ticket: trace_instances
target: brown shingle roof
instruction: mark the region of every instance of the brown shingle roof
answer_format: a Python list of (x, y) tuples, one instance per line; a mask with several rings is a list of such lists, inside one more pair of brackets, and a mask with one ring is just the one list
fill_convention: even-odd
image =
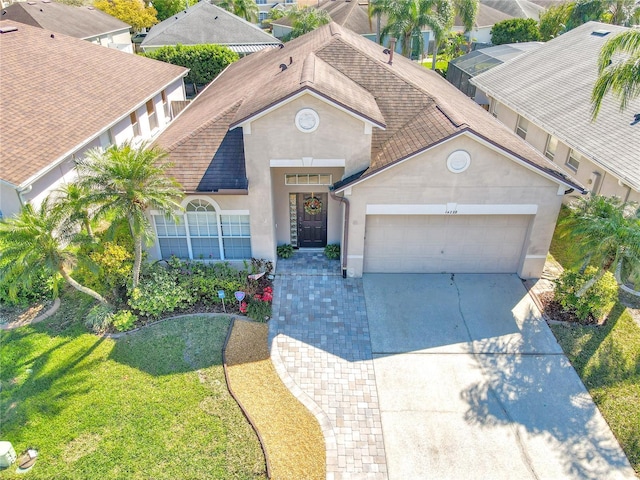
[[(195, 191), (198, 186), (196, 179), (202, 177), (221, 140), (217, 138), (207, 146), (207, 154), (199, 157), (186, 152), (182, 144), (195, 143), (201, 149), (208, 140), (201, 131), (205, 124), (209, 130), (214, 124), (220, 132), (285, 99), (300, 89), (313, 71), (314, 86), (320, 85), (327, 97), (337, 103), (346, 102), (345, 97), (358, 95), (356, 102), (352, 97), (349, 104), (362, 116), (372, 119), (374, 109), (378, 111), (385, 128), (373, 128), (370, 173), (380, 169), (465, 131), (471, 131), (506, 150), (539, 169), (564, 181), (564, 175), (550, 162), (440, 76), (398, 55), (394, 56), (393, 65), (388, 64), (388, 57), (379, 45), (335, 24), (331, 23), (311, 33), (287, 43), (284, 49), (259, 52), (234, 63), (206, 89), (158, 139), (158, 143), (169, 150), (178, 170), (189, 170), (192, 180), (183, 184), (186, 190)], [(234, 120), (229, 123), (229, 109), (239, 104)], [(289, 66), (283, 72), (278, 66), (283, 63)]]
[(129, 29), (129, 25), (116, 18), (93, 7), (68, 5), (51, 1), (33, 0), (28, 2), (16, 2), (3, 9), (6, 13), (2, 19), (20, 22), (78, 38), (85, 39), (105, 34)]
[(168, 85), (186, 74), (187, 69), (92, 44), (86, 41), (15, 22), (0, 21), (0, 27), (17, 26), (18, 31), (0, 34), (0, 144), (1, 179), (19, 186), (54, 162), (61, 159), (129, 113)]

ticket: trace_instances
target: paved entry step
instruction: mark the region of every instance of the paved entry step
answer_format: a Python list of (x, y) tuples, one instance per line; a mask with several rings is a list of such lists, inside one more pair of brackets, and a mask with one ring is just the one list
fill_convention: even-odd
[(329, 260), (322, 250), (313, 249), (315, 250), (299, 250), (295, 251), (291, 258), (284, 259), (280, 258), (277, 262), (276, 271), (276, 275), (304, 275), (317, 276), (315, 275), (326, 276), (341, 275), (340, 260)]

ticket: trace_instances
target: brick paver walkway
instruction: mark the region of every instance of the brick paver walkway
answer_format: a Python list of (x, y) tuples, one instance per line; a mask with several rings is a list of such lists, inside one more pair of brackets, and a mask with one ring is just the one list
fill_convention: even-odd
[(302, 403), (306, 405), (319, 421), (325, 438), (327, 453), (327, 478), (331, 480), (364, 479), (387, 479), (387, 469), (366, 310), (362, 283), (362, 279), (342, 279), (338, 261), (328, 261), (321, 252), (309, 252), (297, 251), (291, 259), (279, 259), (274, 284), (273, 317), (270, 323), (271, 356), (276, 369), (284, 382)]

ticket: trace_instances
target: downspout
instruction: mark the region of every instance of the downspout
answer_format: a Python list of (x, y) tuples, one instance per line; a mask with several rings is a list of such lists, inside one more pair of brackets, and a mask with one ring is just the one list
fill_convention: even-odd
[(27, 202), (28, 201), (24, 199), (23, 195), (31, 192), (34, 185), (30, 184), (24, 188), (20, 189), (16, 189), (21, 206), (22, 207), (24, 207)]
[(330, 195), (332, 199), (339, 201), (343, 203), (345, 208), (344, 218), (343, 235), (343, 239), (341, 251), (342, 257), (342, 277), (345, 278), (347, 277), (347, 263), (348, 241), (349, 210), (349, 201), (342, 196), (337, 196), (332, 189), (329, 191)]

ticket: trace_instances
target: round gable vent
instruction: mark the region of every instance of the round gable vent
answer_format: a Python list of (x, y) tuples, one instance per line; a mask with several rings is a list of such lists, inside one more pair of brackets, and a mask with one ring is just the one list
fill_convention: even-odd
[(469, 153), (463, 150), (458, 150), (453, 152), (448, 156), (447, 161), (447, 169), (453, 173), (460, 173), (465, 171), (469, 167), (471, 159)]
[(306, 133), (310, 133), (314, 131), (318, 128), (319, 124), (319, 117), (317, 113), (312, 109), (308, 108), (303, 108), (296, 113), (295, 119), (295, 123), (297, 128), (302, 132)]

